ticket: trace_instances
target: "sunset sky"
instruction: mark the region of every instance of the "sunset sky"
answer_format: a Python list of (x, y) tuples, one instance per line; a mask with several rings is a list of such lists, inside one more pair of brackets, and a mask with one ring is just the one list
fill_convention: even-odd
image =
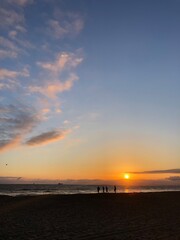
[(123, 174), (131, 172), (131, 180), (162, 179), (176, 180), (180, 179), (180, 44), (180, 0), (174, 0), (76, 0), (1, 0), (0, 7), (0, 182), (16, 181), (34, 180), (98, 179), (122, 181)]

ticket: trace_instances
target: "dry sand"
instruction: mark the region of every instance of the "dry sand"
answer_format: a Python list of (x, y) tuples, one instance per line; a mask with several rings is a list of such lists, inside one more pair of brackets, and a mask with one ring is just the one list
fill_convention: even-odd
[(141, 240), (155, 239), (170, 240), (180, 240), (180, 192), (164, 193), (117, 194), (99, 194), (77, 195), (61, 195), (55, 196), (51, 195), (30, 197), (14, 197), (0, 196), (0, 240), (17, 240), (41, 239), (45, 240), (66, 239), (76, 239), (80, 240), (85, 239), (92, 240), (101, 239), (105, 240), (114, 239), (118, 239), (122, 240), (126, 239)]

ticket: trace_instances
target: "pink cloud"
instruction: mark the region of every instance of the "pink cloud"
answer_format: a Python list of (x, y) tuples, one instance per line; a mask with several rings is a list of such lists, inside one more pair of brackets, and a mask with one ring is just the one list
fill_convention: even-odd
[(37, 64), (44, 69), (49, 71), (54, 74), (57, 74), (67, 69), (68, 68), (74, 68), (78, 65), (83, 61), (83, 58), (79, 56), (75, 55), (77, 54), (64, 52), (59, 54), (58, 55), (55, 61), (53, 62), (38, 62)]
[(0, 69), (0, 80), (8, 78), (13, 79), (19, 77), (17, 76), (25, 77), (29, 77), (29, 72), (27, 68), (25, 68), (21, 71), (13, 71), (6, 69)]
[[(55, 61), (49, 62), (37, 62), (37, 65), (41, 67), (44, 70), (45, 74), (45, 79), (42, 79), (41, 84), (37, 85), (33, 85), (28, 88), (31, 93), (40, 93), (40, 94), (50, 98), (55, 98), (57, 95), (59, 93), (70, 90), (73, 86), (74, 82), (78, 80), (78, 76), (73, 71), (83, 60), (82, 56), (79, 55), (79, 54), (63, 52), (64, 53), (59, 53), (56, 58)], [(64, 79), (64, 76), (66, 76), (66, 79)]]
[(41, 94), (46, 96), (50, 98), (55, 98), (57, 94), (62, 92), (67, 91), (71, 89), (75, 81), (79, 79), (78, 78), (75, 74), (71, 74), (71, 75), (68, 80), (64, 81), (66, 82), (55, 81), (51, 83), (52, 82), (48, 82), (45, 86), (30, 86), (29, 88), (30, 92), (34, 92), (41, 93)]
[(16, 58), (17, 56), (17, 52), (8, 50), (0, 49), (0, 57), (1, 59), (8, 58)]

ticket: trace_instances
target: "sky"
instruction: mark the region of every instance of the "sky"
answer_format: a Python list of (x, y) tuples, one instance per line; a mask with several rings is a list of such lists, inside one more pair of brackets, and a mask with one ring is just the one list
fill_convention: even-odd
[(121, 182), (124, 173), (130, 173), (132, 182), (151, 180), (180, 183), (180, 80), (180, 29), (179, 0), (105, 0), (101, 1), (89, 0), (1, 0), (0, 9), (0, 182), (46, 181), (81, 180), (85, 179), (89, 181), (96, 179)]

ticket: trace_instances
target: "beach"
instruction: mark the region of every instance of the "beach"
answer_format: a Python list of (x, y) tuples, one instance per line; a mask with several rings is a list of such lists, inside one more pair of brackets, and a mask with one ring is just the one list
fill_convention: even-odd
[(95, 239), (121, 239), (119, 240), (128, 239), (140, 240), (157, 239), (171, 239), (176, 240), (180, 239), (180, 192), (164, 192), (160, 193), (143, 193), (93, 194), (56, 195), (24, 196), (11, 197), (7, 196), (0, 196), (0, 239), (5, 240), (26, 239), (38, 240), (73, 239), (86, 240)]

